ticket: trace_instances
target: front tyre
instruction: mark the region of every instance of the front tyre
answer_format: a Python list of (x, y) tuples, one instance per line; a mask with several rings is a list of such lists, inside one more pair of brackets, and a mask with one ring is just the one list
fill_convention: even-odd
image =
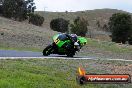
[(67, 57), (73, 57), (75, 54), (76, 53), (67, 53)]
[(53, 50), (52, 45), (48, 45), (43, 51), (43, 55), (46, 56), (50, 55), (52, 51)]

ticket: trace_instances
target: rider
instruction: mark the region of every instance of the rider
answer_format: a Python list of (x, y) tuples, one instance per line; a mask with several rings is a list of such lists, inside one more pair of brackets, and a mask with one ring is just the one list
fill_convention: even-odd
[(70, 41), (74, 44), (76, 41), (77, 43), (77, 35), (75, 34), (65, 34), (69, 40), (72, 40)]
[[(77, 35), (75, 34), (69, 34), (63, 33), (62, 35), (67, 37), (65, 38), (71, 40), (72, 43), (70, 43), (74, 46), (78, 46), (77, 49), (80, 50), (79, 43), (78, 45), (77, 39)], [(71, 48), (70, 45), (65, 46), (68, 48)]]

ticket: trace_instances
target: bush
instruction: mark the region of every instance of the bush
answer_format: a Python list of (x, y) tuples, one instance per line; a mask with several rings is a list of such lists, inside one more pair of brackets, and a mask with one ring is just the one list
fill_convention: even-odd
[(69, 21), (62, 18), (56, 18), (58, 19), (53, 19), (50, 23), (50, 28), (54, 30), (55, 31), (61, 32), (65, 32), (69, 30), (68, 29)]
[(86, 34), (88, 30), (87, 31), (88, 21), (83, 18), (77, 17), (74, 21), (74, 23), (70, 25), (71, 29), (70, 29), (72, 33), (74, 33), (81, 36), (86, 36)]
[(132, 44), (132, 35), (130, 38), (129, 36), (128, 42), (131, 46)]
[(109, 32), (110, 31), (108, 25), (106, 24), (104, 24), (102, 28), (103, 30)]
[(3, 13), (3, 8), (1, 4), (0, 6), (0, 15), (4, 14)]
[(132, 32), (132, 22), (131, 15), (130, 15), (126, 13), (116, 13), (111, 16), (113, 17), (110, 17), (109, 24), (110, 31), (112, 32), (112, 36), (110, 37), (112, 37), (112, 41), (115, 42), (119, 43), (123, 43), (124, 44), (127, 40), (128, 42), (128, 39), (132, 34), (131, 30)]
[(44, 21), (44, 17), (41, 16), (37, 14), (30, 14), (29, 17), (29, 23), (31, 23), (37, 26), (41, 26), (42, 25)]

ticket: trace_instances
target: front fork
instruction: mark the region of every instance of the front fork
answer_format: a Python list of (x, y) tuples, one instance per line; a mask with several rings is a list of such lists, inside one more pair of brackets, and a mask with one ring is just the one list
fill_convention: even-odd
[(76, 51), (80, 51), (80, 46), (78, 42), (75, 42), (74, 45), (74, 49), (76, 49)]

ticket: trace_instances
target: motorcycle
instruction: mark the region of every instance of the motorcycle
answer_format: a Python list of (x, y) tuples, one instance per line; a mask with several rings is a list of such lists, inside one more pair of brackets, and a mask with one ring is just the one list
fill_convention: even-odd
[(58, 35), (54, 35), (53, 38), (53, 43), (47, 46), (43, 51), (43, 55), (46, 56), (50, 55), (51, 54), (68, 55), (66, 56), (71, 57), (73, 57), (77, 51), (81, 51), (80, 50), (83, 46), (87, 44), (87, 39), (83, 37), (78, 36), (77, 39), (77, 41), (73, 43), (70, 39), (66, 39), (68, 38), (64, 35), (62, 34), (56, 34)]

